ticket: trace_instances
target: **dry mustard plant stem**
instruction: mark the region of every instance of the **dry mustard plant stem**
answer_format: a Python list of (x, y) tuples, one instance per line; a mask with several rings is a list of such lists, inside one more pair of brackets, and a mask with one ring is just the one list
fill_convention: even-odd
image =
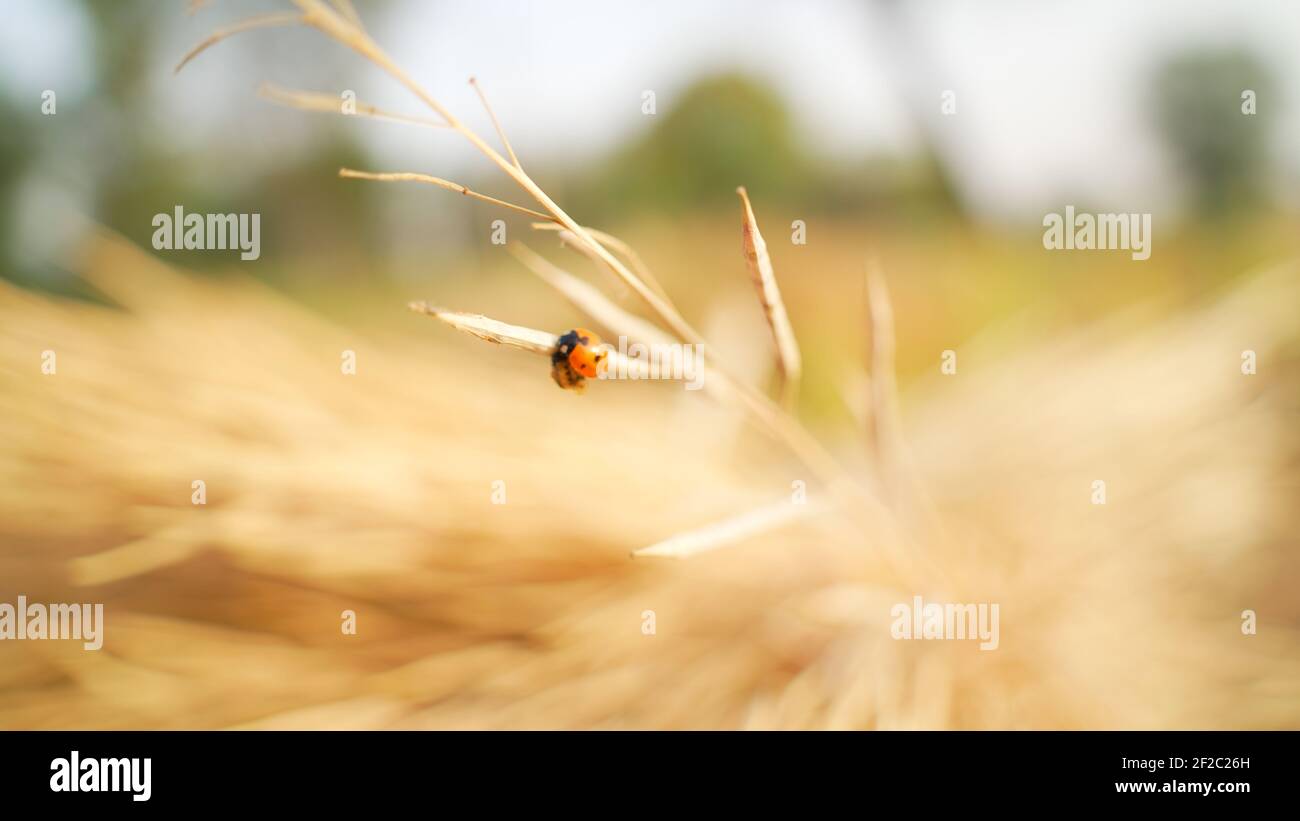
[(174, 72), (178, 72), (199, 54), (216, 43), (240, 33), (254, 29), (293, 25), (307, 22), (305, 16), (291, 13), (279, 13), (254, 17), (215, 31), (187, 52), (175, 67)]
[(468, 82), (474, 89), (488, 114), (499, 137), (510, 158), (512, 164), (517, 168), (523, 169), (493, 109), (487, 99), (485, 94), (475, 78), (471, 77)]
[(345, 178), (362, 179), (378, 181), (410, 181), (427, 183), (534, 217), (550, 219), (546, 214), (474, 191), (460, 184), (429, 175), (410, 172), (365, 172), (352, 169), (341, 168), (338, 176)]
[(367, 117), (379, 120), (415, 125), (438, 129), (448, 129), (447, 124), (432, 119), (405, 115), (387, 111), (359, 101), (355, 101), (355, 112), (351, 114), (344, 114), (339, 97), (331, 94), (287, 89), (266, 83), (259, 88), (259, 96), (276, 103), (301, 110), (314, 111), (351, 116)]
[(736, 189), (742, 204), (742, 252), (775, 344), (778, 368), (782, 378), (781, 389), (782, 405), (787, 409), (794, 408), (801, 376), (801, 354), (776, 279), (765, 241), (761, 234), (745, 187)]

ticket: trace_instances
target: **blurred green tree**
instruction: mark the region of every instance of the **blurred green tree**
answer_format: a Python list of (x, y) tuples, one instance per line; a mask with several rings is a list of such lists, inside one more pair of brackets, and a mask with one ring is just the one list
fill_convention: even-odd
[(35, 152), (36, 142), (31, 116), (25, 112), (21, 112), (7, 99), (0, 97), (0, 117), (6, 125), (0, 129), (0, 277), (17, 278), (19, 265), (15, 252), (16, 209), (22, 206), (17, 200), (18, 189), (23, 177), (26, 162)]
[[(1193, 50), (1174, 55), (1156, 70), (1151, 83), (1152, 107), (1157, 127), (1180, 164), (1194, 191), (1196, 206), (1202, 216), (1217, 217), (1264, 204), (1268, 198), (1267, 182), (1271, 161), (1268, 140), (1269, 128), (1275, 117), (1277, 104), (1269, 71), (1250, 53), (1241, 49), (1215, 51)], [(1243, 93), (1253, 91), (1258, 105), (1254, 114), (1243, 111)]]
[(726, 74), (704, 78), (684, 90), (655, 120), (648, 133), (608, 157), (596, 175), (574, 192), (574, 199), (587, 210), (603, 214), (627, 212), (631, 207), (670, 211), (721, 203), (734, 204), (736, 187), (743, 184), (770, 197), (794, 198), (807, 188), (810, 161), (801, 153), (788, 111), (779, 96), (766, 85), (739, 74)]

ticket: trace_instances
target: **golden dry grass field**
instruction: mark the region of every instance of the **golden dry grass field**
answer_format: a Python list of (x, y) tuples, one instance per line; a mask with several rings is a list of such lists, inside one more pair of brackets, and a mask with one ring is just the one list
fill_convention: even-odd
[[(631, 550), (790, 496), (793, 481), (821, 490), (784, 449), (705, 397), (670, 383), (597, 383), (581, 397), (557, 390), (539, 358), (487, 345), (383, 299), (340, 319), (240, 275), (195, 277), (104, 232), (85, 243), (74, 267), (108, 305), (0, 285), (0, 600), (104, 602), (107, 639), (98, 653), (61, 641), (0, 642), (0, 728), (620, 728), (1259, 728), (1300, 727), (1300, 601), (1295, 594), (1300, 487), (1300, 273), (1294, 265), (1265, 266), (1177, 309), (1134, 306), (1067, 327), (1023, 311), (963, 341), (957, 375), (940, 375), (936, 352), (900, 334), (899, 357), (931, 360), (904, 380), (901, 427), (906, 449), (887, 473), (869, 446), (870, 410), (826, 414), (818, 435), (880, 505), (818, 513), (688, 559), (628, 558)], [(1001, 603), (1000, 649), (984, 653), (969, 641), (894, 641), (889, 608), (913, 598)], [(704, 323), (739, 372), (765, 385), (771, 356), (754, 303)], [(495, 301), (488, 287), (459, 307), (554, 331), (582, 320), (555, 297)], [(829, 335), (806, 310), (822, 288), (788, 285), (796, 329)], [(838, 333), (850, 368), (865, 320)], [(906, 283), (895, 306), (900, 329), (914, 322)], [(1240, 351), (1257, 351), (1259, 373), (1241, 374)], [(1242, 635), (1241, 612), (1258, 612), (1258, 634)], [(1091, 504), (1090, 484), (1107, 480), (1107, 504)], [(356, 351), (356, 375), (339, 372), (343, 350)], [(357, 635), (339, 630), (342, 611), (356, 612)], [(813, 367), (814, 395), (837, 389)], [(206, 505), (192, 504), (192, 481), (206, 482)], [(41, 373), (45, 350), (57, 352), (57, 373)], [(493, 504), (493, 482), (504, 481), (506, 504)], [(645, 610), (655, 611), (655, 634), (642, 632)]]

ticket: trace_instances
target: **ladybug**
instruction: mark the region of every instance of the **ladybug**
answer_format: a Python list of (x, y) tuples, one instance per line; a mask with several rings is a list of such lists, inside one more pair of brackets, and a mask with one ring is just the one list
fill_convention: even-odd
[(582, 392), (585, 388), (585, 379), (597, 377), (605, 362), (608, 352), (602, 346), (600, 338), (591, 331), (581, 328), (576, 328), (560, 336), (555, 350), (552, 354), (552, 378), (560, 388)]

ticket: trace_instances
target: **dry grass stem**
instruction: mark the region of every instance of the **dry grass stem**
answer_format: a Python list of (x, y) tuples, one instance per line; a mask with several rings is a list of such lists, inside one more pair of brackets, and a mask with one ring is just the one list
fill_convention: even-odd
[(250, 18), (227, 27), (219, 29), (201, 41), (187, 53), (183, 57), (174, 68), (174, 72), (178, 72), (192, 60), (209, 47), (236, 34), (255, 29), (293, 25), (306, 22), (306, 18), (302, 15), (290, 13), (276, 13)]
[(801, 355), (776, 279), (766, 244), (760, 232), (746, 189), (742, 186), (736, 189), (743, 205), (742, 241), (743, 254), (775, 343), (778, 367), (782, 377), (781, 389), (782, 405), (787, 408), (792, 408), (796, 399), (801, 375)]
[(825, 511), (826, 506), (814, 503), (795, 504), (788, 499), (777, 503), (758, 508), (699, 529), (681, 533), (650, 546), (632, 551), (632, 557), (685, 558), (731, 545), (761, 533), (773, 530), (798, 519)]
[[(555, 352), (558, 342), (558, 336), (545, 331), (511, 324), (492, 319), (483, 315), (445, 310), (423, 301), (415, 301), (408, 304), (409, 310), (434, 317), (459, 330), (485, 341), (548, 357)], [(649, 366), (644, 361), (625, 358), (616, 351), (611, 351), (606, 361), (609, 368), (620, 368), (643, 379), (649, 376)]]
[[(614, 235), (589, 227), (585, 227), (590, 235), (625, 259), (637, 275), (644, 281), (662, 298), (671, 305), (672, 301), (666, 291), (640, 256), (629, 244)], [(559, 232), (562, 242), (578, 249), (590, 258), (594, 258), (587, 246), (568, 229), (553, 221), (533, 223), (531, 227), (536, 230)]]
[[(340, 97), (334, 94), (290, 90), (267, 83), (260, 86), (259, 95), (263, 98), (286, 106), (303, 110), (337, 114), (343, 114)], [(387, 111), (357, 100), (355, 104), (355, 113), (347, 116), (355, 116), (368, 117), (380, 120), (440, 129), (449, 129), (446, 124), (432, 119), (412, 116)]]
[(368, 172), (344, 168), (339, 171), (339, 177), (389, 182), (396, 181), (412, 181), (435, 185), (473, 198), (531, 216), (550, 220), (549, 215), (477, 192), (457, 183), (429, 175), (411, 172)]
[(893, 312), (886, 282), (877, 262), (873, 260), (867, 263), (865, 276), (870, 330), (870, 372), (869, 387), (871, 415), (871, 436), (882, 477), (882, 484), (887, 488), (894, 486), (902, 447), (894, 363), (895, 357), (895, 341)]
[(355, 26), (364, 31), (364, 27), (360, 17), (355, 8), (351, 0), (332, 0), (334, 7)]
[(610, 332), (626, 336), (629, 340), (650, 344), (670, 344), (674, 341), (671, 335), (653, 324), (624, 310), (610, 300), (596, 288), (555, 265), (521, 243), (513, 242), (506, 247), (522, 264), (567, 299), (572, 304)]
[(496, 131), (514, 166), (522, 170), (522, 167), (493, 109), (487, 99), (485, 94), (475, 78), (471, 77), (468, 82), (474, 89), (490, 118)]
[(559, 339), (555, 334), (530, 328), (508, 324), (482, 315), (445, 310), (421, 301), (409, 303), (408, 307), (413, 311), (435, 317), (457, 329), (486, 341), (535, 353), (549, 356), (556, 348)]

